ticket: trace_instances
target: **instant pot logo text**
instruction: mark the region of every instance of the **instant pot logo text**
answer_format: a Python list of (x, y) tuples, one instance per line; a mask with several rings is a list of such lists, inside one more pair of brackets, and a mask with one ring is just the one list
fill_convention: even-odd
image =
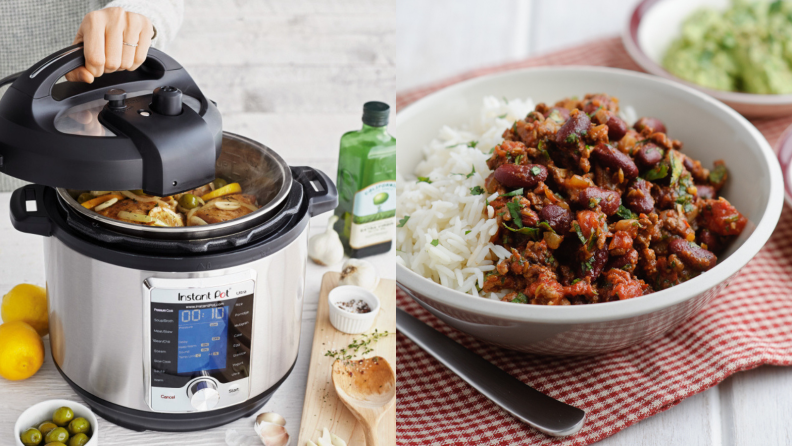
[(217, 290), (213, 293), (209, 292), (209, 293), (198, 294), (194, 293), (186, 294), (178, 293), (178, 301), (202, 301), (211, 300), (222, 299), (226, 298), (230, 296), (230, 290)]

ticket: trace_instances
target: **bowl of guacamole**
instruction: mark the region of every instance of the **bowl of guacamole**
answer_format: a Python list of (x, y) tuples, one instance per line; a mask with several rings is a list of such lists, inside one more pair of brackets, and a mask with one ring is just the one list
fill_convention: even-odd
[(792, 114), (792, 0), (644, 0), (635, 9), (623, 37), (625, 46), (632, 57), (648, 72), (681, 81), (700, 89), (731, 106), (748, 117), (766, 117)]

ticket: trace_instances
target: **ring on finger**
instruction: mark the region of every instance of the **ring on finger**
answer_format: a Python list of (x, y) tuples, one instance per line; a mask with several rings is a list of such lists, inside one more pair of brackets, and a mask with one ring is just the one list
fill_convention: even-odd
[(138, 44), (133, 44), (125, 42), (122, 43), (127, 46), (133, 47), (133, 48), (138, 46)]

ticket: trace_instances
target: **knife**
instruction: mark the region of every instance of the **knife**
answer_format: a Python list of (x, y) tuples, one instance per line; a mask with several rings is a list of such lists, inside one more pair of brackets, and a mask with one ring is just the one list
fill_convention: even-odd
[[(586, 415), (585, 411), (559, 401), (536, 390), (520, 381), (486, 360), (397, 307), (397, 329), (458, 376), (500, 407), (519, 420), (550, 436), (562, 437), (575, 434), (583, 427)], [(397, 283), (400, 289), (411, 297), (412, 293)]]

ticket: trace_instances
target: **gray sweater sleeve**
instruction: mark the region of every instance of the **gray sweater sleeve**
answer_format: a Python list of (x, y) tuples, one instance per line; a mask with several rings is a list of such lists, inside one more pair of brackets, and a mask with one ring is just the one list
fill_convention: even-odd
[(126, 11), (140, 14), (147, 17), (152, 23), (156, 31), (156, 36), (152, 42), (152, 46), (159, 49), (165, 48), (175, 37), (182, 23), (184, 10), (184, 0), (114, 0), (104, 7), (120, 7)]

